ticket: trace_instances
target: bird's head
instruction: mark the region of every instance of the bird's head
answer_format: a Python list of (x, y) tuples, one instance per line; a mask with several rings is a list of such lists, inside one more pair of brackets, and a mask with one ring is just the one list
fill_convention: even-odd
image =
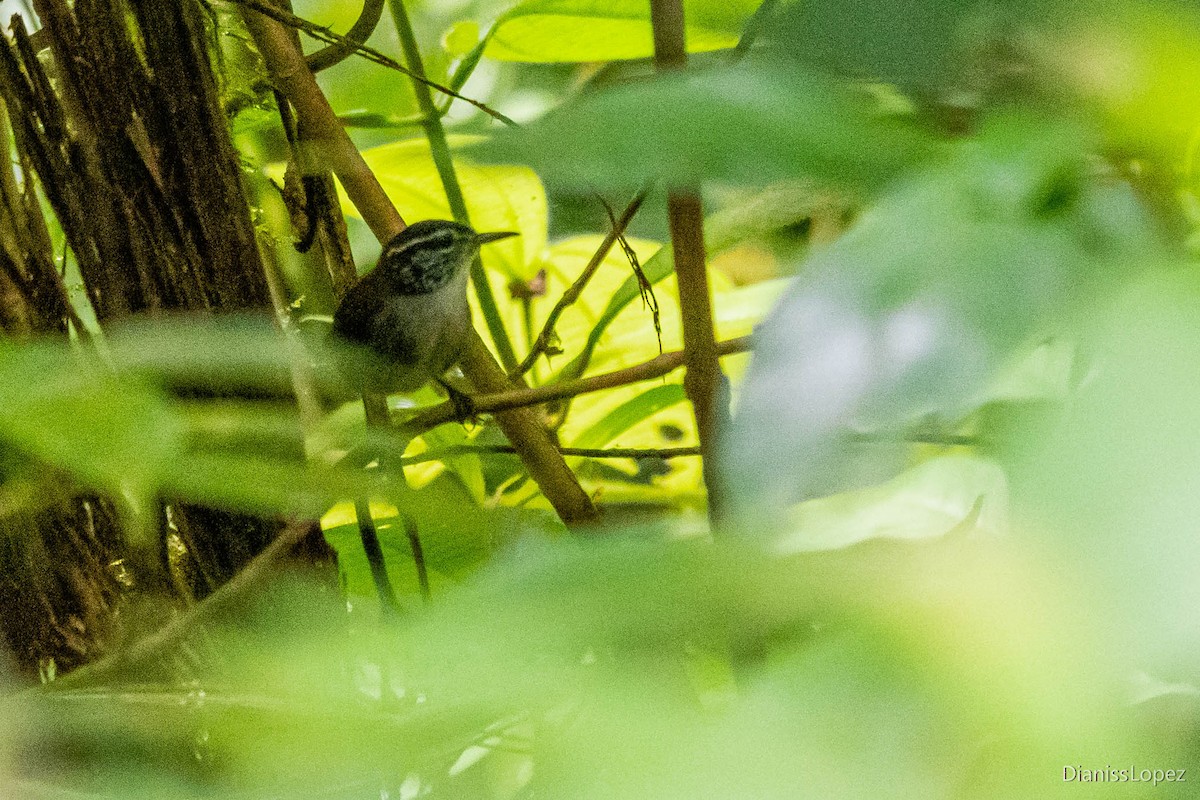
[(424, 220), (411, 225), (391, 240), (383, 249), (377, 270), (382, 270), (399, 293), (407, 295), (427, 294), (437, 290), (467, 269), (482, 245), (517, 235), (510, 231), (478, 233), (468, 226), (445, 220)]

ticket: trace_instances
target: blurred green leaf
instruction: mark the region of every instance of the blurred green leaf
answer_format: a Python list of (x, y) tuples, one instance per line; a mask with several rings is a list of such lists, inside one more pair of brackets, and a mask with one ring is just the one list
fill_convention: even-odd
[[(298, 415), (290, 401), (291, 368), (308, 357), (265, 318), (180, 318), (156, 321), (142, 320), (124, 325), (105, 341), (106, 365), (62, 343), (49, 342), (10, 347), (0, 364), (0, 401), (7, 410), (0, 420), (0, 438), (31, 456), (61, 469), (86, 485), (139, 503), (160, 494), (209, 506), (267, 514), (319, 514), (336, 500), (370, 491), (389, 491), (389, 484), (354, 468), (317, 468), (305, 462), (305, 442)], [(243, 399), (266, 391), (273, 403)], [(183, 397), (174, 397), (165, 387), (180, 391)]]
[(760, 185), (800, 177), (816, 178), (853, 186), (877, 186), (929, 154), (931, 143), (914, 128), (896, 119), (883, 119), (865, 96), (818, 77), (784, 69), (746, 65), (652, 79), (584, 96), (522, 129), (500, 132), (469, 152), (494, 163), (528, 164), (553, 186), (633, 190), (657, 179), (672, 185), (696, 185), (708, 180)]
[(938, 0), (842, 0), (838, 2), (799, 2), (783, 4), (769, 33), (778, 47), (803, 63), (853, 78), (928, 88), (937, 87), (958, 76), (970, 46), (982, 44), (987, 34), (1008, 34), (1015, 23), (1035, 8), (1041, 18), (1053, 13), (1046, 3), (1033, 4), (1024, 0), (1010, 0), (1002, 4), (974, 1), (949, 3)]
[(162, 472), (183, 455), (185, 430), (181, 420), (169, 409), (166, 395), (154, 386), (137, 382), (121, 382), (90, 358), (70, 352), (64, 344), (44, 343), (8, 348), (0, 362), (0, 436), (30, 454), (75, 475), (81, 482), (114, 492), (130, 491), (138, 500), (153, 491)]
[(312, 468), (297, 460), (276, 459), (242, 453), (234, 455), (216, 452), (192, 451), (162, 470), (158, 480), (162, 492), (171, 497), (214, 507), (264, 514), (286, 514), (309, 517), (318, 515), (339, 499), (380, 490), (379, 483), (357, 470)]
[[(1108, 685), (1109, 662), (1079, 620), (1083, 611), (1055, 576), (999, 542), (875, 543), (781, 560), (732, 545), (650, 539), (524, 544), (483, 574), (386, 632), (348, 624), (322, 592), (276, 593), (209, 635), (223, 657), (192, 685), (182, 687), (112, 686), (35, 695), (22, 732), (32, 751), (74, 753), (69, 765), (23, 762), (15, 777), (66, 791), (110, 792), (123, 797), (280, 793), (362, 797), (417, 779), (431, 796), (494, 798), (509, 784), (551, 798), (693, 797), (717, 787), (723, 795), (791, 799), (819, 786), (823, 796), (849, 800), (888, 797), (1071, 797), (1079, 787), (1061, 782), (1062, 762), (1143, 759), (1155, 752), (1139, 744)], [(691, 667), (700, 659), (737, 678), (718, 704), (701, 705)], [(505, 754), (519, 754), (523, 777), (507, 776)]]
[(1200, 327), (1195, 312), (1200, 296), (1191, 266), (1179, 266), (1131, 284), (1088, 317), (1086, 344), (1097, 356), (1091, 374), (1071, 399), (1069, 410), (1052, 436), (1031, 440), (1015, 473), (1032, 505), (1056, 535), (1050, 543), (1069, 558), (1086, 551), (1081, 567), (1105, 603), (1095, 611), (1145, 670), (1190, 677), (1195, 671), (1174, 672), (1193, 660), (1200, 645), (1200, 626), (1187, 610), (1200, 600), (1200, 585), (1192, 578), (1200, 568), (1200, 547), (1194, 534), (1194, 519), (1200, 508), (1190, 484), (1200, 467), (1200, 430), (1195, 423), (1195, 375), (1200, 366)]
[[(654, 55), (649, 3), (632, 0), (524, 0), (509, 10), (497, 20), (485, 53), (487, 57), (500, 60), (544, 63), (551, 62), (588, 62), (646, 58)], [(699, 52), (732, 47), (738, 42), (742, 27), (759, 5), (760, 0), (698, 0), (685, 5), (685, 32), (688, 51)]]
[(167, 385), (202, 388), (212, 392), (250, 390), (285, 396), (292, 392), (292, 366), (307, 357), (290, 342), (269, 315), (230, 315), (221, 317), (182, 315), (157, 319), (134, 319), (115, 326), (105, 342), (109, 357), (116, 371)]

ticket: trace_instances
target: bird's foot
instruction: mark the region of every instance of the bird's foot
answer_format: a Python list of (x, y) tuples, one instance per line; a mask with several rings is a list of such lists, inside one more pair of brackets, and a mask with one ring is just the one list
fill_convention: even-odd
[(479, 422), (477, 409), (471, 396), (457, 389), (447, 381), (440, 381), (441, 386), (446, 390), (448, 397), (454, 408), (456, 420), (461, 424), (465, 425), (470, 424), (475, 426)]

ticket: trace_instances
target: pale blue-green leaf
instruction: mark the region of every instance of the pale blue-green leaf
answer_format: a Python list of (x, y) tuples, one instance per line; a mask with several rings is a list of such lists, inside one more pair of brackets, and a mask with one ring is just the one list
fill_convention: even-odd
[(1008, 524), (1008, 486), (1004, 473), (996, 464), (973, 456), (951, 455), (929, 460), (878, 486), (800, 503), (791, 510), (786, 532), (774, 543), (779, 553), (833, 549), (877, 538), (916, 539), (935, 538), (949, 534), (964, 535), (976, 533), (999, 535), (1006, 532)]

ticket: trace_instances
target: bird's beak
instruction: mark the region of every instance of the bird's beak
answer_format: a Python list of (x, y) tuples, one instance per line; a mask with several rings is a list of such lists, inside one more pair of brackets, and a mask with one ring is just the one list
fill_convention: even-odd
[(477, 241), (480, 246), (493, 242), (519, 235), (517, 232), (507, 231), (491, 232), (477, 234)]

